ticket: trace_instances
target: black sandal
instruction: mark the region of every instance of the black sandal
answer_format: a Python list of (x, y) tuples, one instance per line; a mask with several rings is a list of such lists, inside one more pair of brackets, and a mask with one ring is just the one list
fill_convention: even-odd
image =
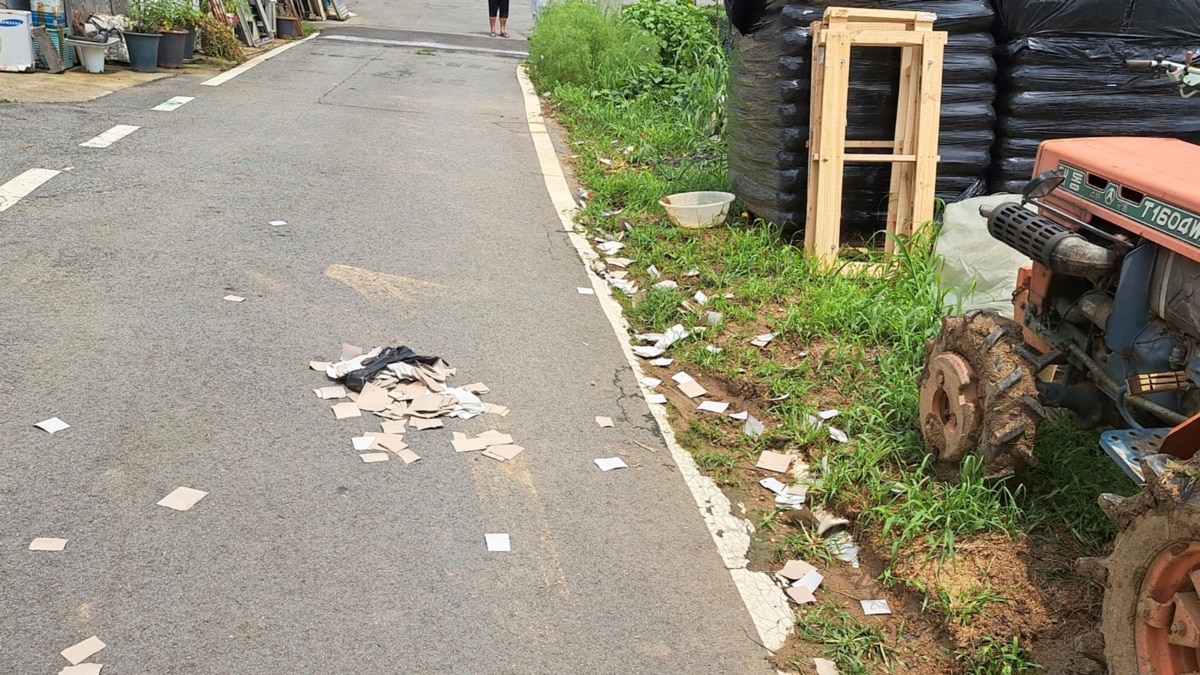
[(510, 36), (506, 32), (502, 32), (499, 34), (501, 38), (509, 38)]

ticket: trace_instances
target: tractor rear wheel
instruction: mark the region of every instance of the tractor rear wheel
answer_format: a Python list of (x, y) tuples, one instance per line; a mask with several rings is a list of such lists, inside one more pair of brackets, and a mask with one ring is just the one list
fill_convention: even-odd
[(1106, 587), (1101, 622), (1105, 656), (1110, 673), (1123, 675), (1132, 674), (1181, 675), (1200, 671), (1200, 533), (1200, 501), (1191, 493), (1193, 480), (1183, 472), (1173, 473), (1169, 471), (1137, 496), (1128, 500), (1106, 495), (1100, 500), (1109, 516), (1121, 527), (1111, 556), (1100, 562)]
[(1017, 323), (992, 313), (978, 312), (944, 319), (940, 335), (926, 346), (925, 370), (919, 379), (920, 397), (919, 426), (927, 448), (942, 463), (959, 464), (967, 454), (974, 454), (982, 461), (986, 475), (991, 478), (1008, 477), (1027, 466), (1036, 465), (1033, 450), (1037, 426), (1044, 412), (1038, 403), (1034, 375), (1027, 364), (1014, 352), (1014, 348), (1023, 344), (1022, 329)]

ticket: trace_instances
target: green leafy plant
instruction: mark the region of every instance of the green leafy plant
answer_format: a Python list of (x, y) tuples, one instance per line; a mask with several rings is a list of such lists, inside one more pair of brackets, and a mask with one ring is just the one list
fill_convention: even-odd
[(532, 75), (542, 88), (552, 89), (562, 85), (592, 86), (599, 89), (622, 88), (631, 75), (644, 69), (659, 67), (659, 41), (634, 25), (620, 21), (617, 17), (605, 14), (598, 5), (582, 0), (568, 0), (548, 6), (540, 15), (537, 27), (529, 43), (530, 50), (529, 67)]
[(839, 672), (849, 675), (869, 675), (893, 668), (894, 649), (888, 645), (886, 636), (880, 627), (863, 625), (845, 610), (835, 605), (822, 605), (803, 612), (796, 620), (797, 633), (807, 641), (824, 646), (823, 654), (837, 663)]
[(1025, 675), (1042, 670), (1042, 667), (1032, 661), (1017, 637), (1013, 637), (1011, 642), (1003, 642), (990, 637), (984, 639), (978, 648), (973, 652), (966, 650), (960, 651), (956, 656), (957, 660), (964, 664), (965, 672), (971, 675)]
[(162, 28), (161, 20), (162, 16), (155, 0), (131, 0), (129, 4), (129, 13), (126, 20), (128, 29), (132, 32), (139, 33), (158, 33)]
[(197, 28), (203, 53), (214, 58), (236, 63), (245, 62), (246, 56), (241, 44), (230, 27), (226, 24), (212, 16), (202, 16), (199, 22)]

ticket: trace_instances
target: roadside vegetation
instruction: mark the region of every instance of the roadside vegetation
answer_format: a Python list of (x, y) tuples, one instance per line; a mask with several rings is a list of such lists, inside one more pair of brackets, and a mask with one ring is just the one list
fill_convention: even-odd
[[(678, 436), (702, 469), (748, 510), (746, 516), (758, 528), (750, 557), (755, 568), (772, 573), (786, 560), (798, 556), (821, 568), (828, 579), (815, 604), (797, 608), (796, 634), (775, 660), (785, 671), (812, 672), (813, 655), (836, 660), (842, 673), (893, 672), (1007, 674), (1039, 672), (1088, 672), (1071, 647), (1075, 636), (1093, 629), (1100, 593), (1071, 571), (1074, 557), (1101, 554), (1116, 532), (1094, 503), (1099, 492), (1133, 493), (1134, 488), (1097, 449), (1095, 435), (1076, 430), (1067, 419), (1050, 419), (1039, 435), (1040, 466), (1004, 483), (985, 481), (972, 461), (952, 477), (930, 465), (916, 430), (917, 387), (926, 341), (935, 336), (952, 297), (940, 286), (933, 249), (937, 224), (900, 243), (876, 276), (845, 276), (821, 271), (773, 225), (753, 220), (736, 205), (726, 226), (693, 233), (672, 226), (657, 203), (665, 194), (728, 188), (723, 109), (729, 58), (721, 45), (722, 10), (673, 0), (644, 0), (612, 13), (584, 0), (568, 0), (545, 8), (530, 43), (529, 71), (549, 112), (568, 130), (565, 149), (586, 205), (578, 221), (592, 233), (622, 240), (640, 291), (632, 297), (616, 292), (635, 332), (661, 332), (677, 322), (704, 332), (671, 348), (674, 366), (654, 375), (669, 383), (669, 375), (685, 368), (714, 394), (768, 423), (760, 438), (746, 437), (739, 421), (678, 408), (672, 413)], [(800, 454), (818, 480), (809, 499), (850, 520), (863, 551), (861, 571), (838, 561), (805, 523), (775, 507), (753, 466), (766, 448)], [(840, 444), (807, 418), (826, 408), (840, 410), (836, 422), (850, 440)], [(864, 617), (857, 602), (863, 591), (890, 599), (894, 616)], [(749, 341), (765, 332), (777, 335), (767, 348), (754, 347)], [(675, 280), (679, 288), (654, 288), (660, 279)], [(693, 297), (699, 290), (709, 298), (702, 308)], [(714, 326), (709, 311), (722, 315)]]

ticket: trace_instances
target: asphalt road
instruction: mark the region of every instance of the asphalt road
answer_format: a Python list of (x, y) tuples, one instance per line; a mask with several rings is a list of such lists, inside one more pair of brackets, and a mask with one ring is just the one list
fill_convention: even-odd
[[(0, 673), (55, 673), (67, 664), (58, 652), (94, 634), (109, 645), (92, 659), (110, 673), (672, 672), (735, 673), (768, 671), (747, 613), (664, 446), (596, 298), (576, 293), (588, 280), (547, 198), (527, 129), (513, 58), (316, 38), (214, 89), (187, 75), (149, 83), (87, 104), (0, 106), (0, 184), (33, 167), (67, 170), (0, 215), (0, 395), (5, 401), (0, 431)], [(325, 382), (306, 363), (336, 357), (342, 341), (368, 347), (395, 340), (457, 366), (459, 384), (483, 380), (512, 414), (451, 421), (445, 429), (406, 434), (422, 462), (361, 464), (349, 438), (378, 429), (373, 418), (338, 421), (310, 390)], [(474, 433), (492, 427), (512, 434), (526, 452), (506, 465), (450, 449), (450, 431)], [(356, 8), (364, 25), (376, 11), (415, 31), (442, 31), (453, 15), (423, 26), (422, 15), (376, 4)], [(154, 504), (179, 485), (210, 492), (193, 510), (179, 513)], [(120, 123), (142, 127), (107, 149), (80, 148), (78, 144)], [(634, 468), (601, 474), (592, 459), (620, 453)], [(63, 553), (28, 552), (33, 537), (67, 538)], [(509, 532), (512, 553), (487, 553), (483, 534)], [(53, 415), (73, 426), (53, 436), (31, 426)], [(196, 98), (172, 113), (151, 107), (180, 94)], [(617, 428), (599, 429), (596, 415), (613, 416)], [(229, 292), (248, 298), (239, 305), (221, 300)]]

